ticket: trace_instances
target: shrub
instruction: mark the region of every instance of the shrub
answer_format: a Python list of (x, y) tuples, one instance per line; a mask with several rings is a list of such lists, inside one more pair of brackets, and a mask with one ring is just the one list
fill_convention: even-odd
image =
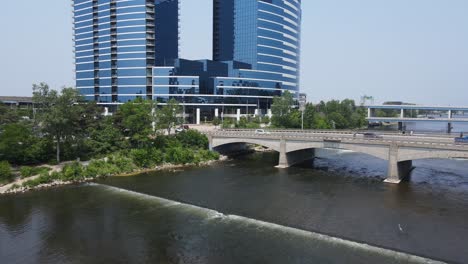
[(221, 120), (217, 117), (216, 116), (213, 120), (213, 125), (215, 126), (219, 126), (221, 124)]
[(47, 167), (34, 167), (24, 166), (20, 168), (20, 170), (21, 178), (25, 178), (40, 174), (50, 171), (51, 169)]
[(151, 167), (152, 164), (151, 159), (147, 150), (145, 149), (132, 149), (130, 153), (130, 155), (134, 163), (139, 167), (147, 168)]
[(79, 162), (74, 162), (65, 166), (64, 167), (61, 174), (61, 179), (65, 181), (71, 181), (80, 180), (84, 178), (83, 167)]
[(216, 152), (208, 150), (201, 150), (199, 151), (198, 152), (198, 156), (200, 156), (201, 161), (219, 160), (220, 154)]
[(225, 129), (229, 129), (233, 127), (235, 122), (234, 123), (233, 119), (229, 118), (224, 118), (223, 122), (222, 123), (222, 128)]
[(119, 172), (119, 171), (118, 167), (110, 162), (107, 162), (103, 160), (92, 160), (83, 172), (83, 176), (87, 178), (92, 178), (104, 176), (108, 176)]
[(166, 150), (166, 154), (165, 157), (166, 162), (174, 164), (184, 164), (191, 163), (195, 161), (195, 157), (194, 153), (192, 149), (188, 148), (174, 147), (176, 148), (170, 148)]
[(0, 182), (9, 181), (10, 181), (13, 179), (13, 175), (10, 164), (6, 161), (2, 161), (1, 163), (0, 161)]
[(30, 188), (35, 187), (42, 184), (46, 184), (51, 182), (56, 178), (54, 177), (58, 177), (58, 173), (56, 173), (56, 172), (50, 175), (49, 174), (48, 172), (43, 172), (38, 178), (24, 182), (23, 185), (24, 187), (28, 187)]
[(24, 178), (29, 177), (34, 175), (33, 172), (34, 174), (33, 168), (28, 166), (23, 166), (20, 168), (20, 172), (21, 178)]
[(205, 135), (195, 130), (186, 130), (176, 135), (177, 140), (181, 143), (183, 147), (192, 148), (208, 149), (208, 143), (209, 145), (208, 139)]
[(135, 166), (131, 158), (129, 158), (123, 155), (119, 154), (120, 155), (116, 155), (112, 156), (109, 160), (109, 164), (110, 162), (112, 167), (114, 164), (117, 169), (119, 174), (120, 173), (125, 173), (132, 172), (135, 168)]
[(154, 148), (153, 148), (148, 151), (150, 153), (148, 153), (151, 160), (154, 165), (159, 165), (163, 163), (164, 161), (164, 155), (162, 151), (158, 149)]

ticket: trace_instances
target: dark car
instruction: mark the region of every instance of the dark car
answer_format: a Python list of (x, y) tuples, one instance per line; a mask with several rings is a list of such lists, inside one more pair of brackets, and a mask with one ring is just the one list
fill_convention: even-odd
[(373, 139), (380, 139), (384, 137), (382, 136), (372, 132), (365, 132), (367, 133), (363, 133), (364, 138)]

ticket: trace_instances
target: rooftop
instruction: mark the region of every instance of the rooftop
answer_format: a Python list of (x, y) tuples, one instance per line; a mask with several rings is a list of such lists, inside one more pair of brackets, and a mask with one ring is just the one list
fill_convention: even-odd
[(0, 102), (9, 103), (32, 103), (32, 97), (28, 97), (12, 96), (0, 96)]

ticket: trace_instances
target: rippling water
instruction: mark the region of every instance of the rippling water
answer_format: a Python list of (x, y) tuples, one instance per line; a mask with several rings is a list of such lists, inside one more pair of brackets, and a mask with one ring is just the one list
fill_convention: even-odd
[(312, 163), (284, 170), (274, 169), (278, 155), (268, 153), (251, 155), (210, 167), (189, 169), (185, 171), (160, 172), (132, 177), (109, 178), (96, 185), (75, 186), (0, 198), (0, 258), (3, 263), (232, 263), (432, 263), (428, 258), (457, 263), (467, 263), (468, 249), (466, 241), (468, 234), (468, 162), (464, 160), (424, 160), (416, 162), (411, 182), (396, 186), (383, 183), (387, 163), (365, 155), (355, 153), (322, 151), (319, 158)]

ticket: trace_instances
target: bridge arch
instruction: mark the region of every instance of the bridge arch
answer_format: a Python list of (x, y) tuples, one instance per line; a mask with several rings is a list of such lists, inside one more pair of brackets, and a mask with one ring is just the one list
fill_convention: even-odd
[(280, 143), (278, 140), (274, 139), (264, 139), (244, 138), (213, 138), (210, 147), (214, 149), (215, 148), (220, 147), (224, 145), (234, 144), (238, 143), (253, 144), (258, 145), (280, 152)]

